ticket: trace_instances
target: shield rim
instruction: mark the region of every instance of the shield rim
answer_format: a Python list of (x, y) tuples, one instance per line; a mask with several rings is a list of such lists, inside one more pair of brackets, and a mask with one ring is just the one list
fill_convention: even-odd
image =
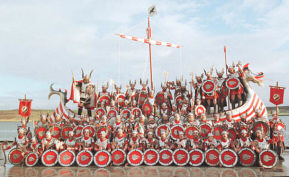
[[(281, 131), (283, 128), (284, 130), (285, 132), (286, 130), (286, 124), (284, 122), (278, 121), (280, 122), (276, 122), (274, 126), (274, 130)], [(285, 127), (284, 128), (282, 126), (282, 129), (278, 130), (277, 127), (280, 123), (281, 124)]]
[(270, 129), (268, 125), (264, 122), (262, 121), (257, 121), (259, 122), (255, 122), (252, 129), (255, 134), (256, 130), (255, 132), (255, 126), (259, 124), (264, 124), (262, 125), (266, 126), (267, 130), (266, 132), (263, 132), (263, 136), (268, 136), (270, 131)]
[[(97, 151), (93, 157), (94, 163), (95, 165), (102, 168), (103, 167), (105, 167), (109, 165), (111, 161), (111, 154), (106, 150), (99, 150), (101, 151)], [(96, 156), (100, 153), (102, 152), (105, 152), (108, 156), (109, 157), (108, 162), (104, 165), (99, 165), (96, 160)]]
[[(215, 139), (218, 140), (220, 140), (215, 137), (216, 136), (215, 133), (215, 128), (219, 128), (223, 130), (221, 131), (219, 136), (222, 136), (221, 135), (222, 131), (225, 131), (227, 129), (222, 125), (216, 125), (218, 126), (214, 126), (212, 132), (214, 136)], [(221, 138), (222, 137), (220, 137), (220, 138)]]
[(149, 102), (145, 102), (142, 107), (143, 110), (142, 113), (145, 113), (145, 111), (144, 107), (146, 107), (146, 105), (149, 105), (150, 109), (150, 113), (146, 115), (151, 115), (153, 111), (153, 104), (152, 106)]
[[(107, 114), (108, 119), (110, 119), (116, 117), (118, 114), (116, 110), (115, 109), (111, 109)], [(111, 117), (110, 116), (110, 112), (115, 112), (115, 116)]]
[[(228, 78), (225, 80), (225, 84), (228, 89), (232, 90), (237, 89), (240, 85), (240, 80), (238, 78), (232, 77), (234, 78)], [(238, 82), (237, 86), (233, 87), (229, 87), (228, 85), (228, 81), (232, 79), (236, 79)]]
[[(133, 108), (131, 112), (135, 117), (136, 118), (140, 117), (142, 113), (142, 110), (140, 108), (136, 107), (137, 108)], [(133, 110), (138, 110), (140, 112), (139, 116), (135, 116), (133, 112), (135, 111)]]
[(126, 158), (126, 154), (124, 150), (122, 149), (114, 149), (111, 153), (111, 158), (112, 160), (112, 154), (116, 151), (121, 151), (124, 155), (124, 160), (120, 163), (119, 164), (115, 163), (113, 162), (115, 161), (111, 160), (112, 161), (113, 165), (119, 166), (124, 164), (126, 160), (127, 156)]
[[(25, 158), (25, 165), (29, 167), (35, 166), (37, 163), (39, 159), (39, 158), (38, 154), (34, 152), (30, 152)], [(36, 155), (36, 159), (34, 163), (31, 165), (28, 164), (28, 159), (29, 155), (32, 155), (30, 154), (35, 154)]]
[[(233, 167), (237, 164), (238, 160), (238, 156), (236, 152), (231, 149), (225, 149), (221, 151), (219, 155), (219, 162), (225, 167), (229, 167), (229, 168)], [(222, 155), (225, 151), (226, 153), (228, 151), (232, 152), (235, 156), (235, 160), (233, 164), (231, 165), (225, 164), (222, 160)]]
[(106, 113), (106, 110), (104, 108), (100, 107), (101, 108), (97, 108), (95, 111), (95, 114), (98, 115), (97, 113), (99, 110), (103, 110), (104, 114), (103, 115), (107, 114)]
[[(161, 92), (158, 92), (155, 98), (156, 101), (155, 102), (159, 105), (161, 105), (164, 101), (165, 103), (165, 98), (164, 94), (160, 91)], [(161, 96), (163, 101), (158, 101), (160, 100), (156, 98), (161, 97), (158, 95), (163, 95)]]
[(172, 130), (176, 127), (181, 127), (183, 132), (185, 131), (184, 127), (181, 125), (176, 125), (172, 126), (170, 131), (171, 133), (170, 132), (170, 137), (174, 140), (178, 139), (174, 137), (173, 136), (173, 132), (172, 134), (173, 131)]
[[(216, 83), (215, 85), (214, 81), (210, 80), (206, 80), (205, 82), (204, 80), (201, 87), (203, 92), (207, 94), (209, 94), (213, 93), (216, 89)], [(213, 83), (214, 87), (213, 87), (212, 91), (207, 91), (204, 89), (204, 85), (208, 82), (209, 82)]]
[[(75, 160), (75, 156), (76, 158), (74, 151), (70, 150), (64, 150), (61, 152), (60, 153), (58, 156), (58, 163), (62, 166), (67, 167), (72, 165), (73, 163), (74, 165)], [(74, 157), (72, 162), (69, 164), (65, 164), (61, 163), (60, 156), (61, 158), (61, 156), (64, 152), (68, 152), (67, 151), (73, 154), (73, 158)]]
[[(265, 150), (262, 150), (260, 154), (259, 155), (259, 163), (262, 167), (267, 168), (274, 168), (272, 167), (276, 166), (278, 160), (278, 156), (277, 155), (273, 150), (269, 149)], [(274, 156), (275, 154), (275, 159), (274, 163), (270, 166), (264, 165), (262, 161), (261, 160), (261, 156), (264, 152), (268, 152), (267, 151), (271, 152)]]
[(161, 157), (159, 159), (159, 163), (163, 166), (168, 166), (172, 164), (173, 162), (173, 151), (170, 149), (161, 149), (163, 150), (159, 151), (159, 157), (161, 153), (162, 152), (166, 150), (169, 151), (172, 155), (172, 160), (167, 164), (160, 161)]
[(196, 128), (199, 132), (199, 127), (196, 125), (192, 125), (188, 126), (185, 130), (185, 134), (184, 132), (186, 138), (189, 139), (191, 139), (187, 136), (188, 132), (187, 131), (191, 128)]
[(22, 163), (24, 159), (23, 160), (23, 156), (22, 154), (22, 159), (20, 163), (15, 163), (11, 161), (10, 154), (15, 151), (18, 150), (21, 152), (22, 151), (18, 148), (14, 148), (9, 152), (8, 157), (8, 159), (10, 163), (14, 165), (18, 165)]
[(66, 137), (64, 137), (63, 132), (63, 131), (65, 128), (69, 128), (69, 127), (73, 129), (71, 130), (72, 132), (74, 128), (71, 126), (64, 126), (61, 130), (61, 137), (62, 139), (66, 139)]
[(94, 137), (95, 135), (96, 130), (95, 129), (92, 125), (87, 125), (85, 126), (84, 126), (82, 130), (81, 135), (84, 136), (84, 131), (86, 127), (92, 127), (94, 130), (94, 134), (93, 132), (92, 136), (89, 137)]
[(158, 136), (158, 131), (159, 127), (164, 126), (166, 126), (169, 130), (169, 135), (168, 133), (167, 137), (170, 137), (171, 131), (170, 127), (169, 126), (165, 124), (162, 124), (158, 126), (155, 130), (156, 137), (159, 139), (162, 137)]
[[(228, 134), (228, 137), (232, 140), (230, 141), (235, 141), (236, 140), (238, 135), (236, 129), (232, 128), (231, 128), (227, 130)], [(235, 134), (235, 135), (234, 139), (230, 137), (229, 136), (229, 131), (233, 131)]]
[[(252, 149), (248, 148), (243, 148), (238, 152), (239, 160), (240, 158), (240, 163), (241, 165), (246, 167), (251, 166), (254, 164), (255, 164), (256, 160), (256, 156), (257, 158), (256, 154)], [(254, 158), (253, 162), (249, 164), (245, 164), (242, 162), (240, 157), (242, 152), (244, 151), (247, 150), (253, 153), (254, 154), (253, 157)]]
[[(75, 158), (76, 158), (76, 161), (78, 165), (82, 167), (86, 167), (90, 165), (91, 165), (92, 161), (93, 161), (93, 157), (94, 157), (91, 151), (83, 150), (79, 152)], [(80, 164), (80, 162), (78, 160), (79, 155), (84, 152), (88, 152), (91, 156), (91, 159), (89, 163), (87, 164)]]
[(98, 101), (100, 104), (103, 98), (108, 98), (104, 100), (109, 100), (106, 102), (106, 106), (109, 106), (110, 104), (110, 97), (106, 95), (101, 96), (98, 100)]
[[(39, 140), (37, 141), (41, 141), (45, 136), (45, 134), (47, 130), (45, 127), (41, 126), (42, 127), (38, 127), (34, 133), (35, 134), (37, 139)], [(39, 133), (36, 132), (41, 128), (44, 128), (45, 130), (45, 131), (44, 135), (42, 139), (40, 139), (38, 135)]]
[(109, 139), (111, 135), (110, 131), (109, 130), (108, 126), (102, 126), (98, 127), (95, 131), (95, 137), (100, 138), (100, 133), (102, 128), (105, 128), (107, 132), (107, 134), (106, 138)]
[[(138, 149), (132, 149), (134, 150), (130, 150), (127, 155), (127, 160), (130, 165), (134, 166), (138, 166), (142, 164), (144, 160), (144, 155), (142, 151)], [(134, 164), (130, 161), (129, 156), (130, 158), (130, 154), (134, 151), (137, 151), (142, 154), (141, 158), (142, 158), (140, 162), (138, 164)]]
[[(188, 151), (182, 148), (178, 148), (180, 149), (176, 149), (173, 153), (172, 158), (175, 165), (179, 166), (183, 166), (187, 165), (190, 159), (190, 157)], [(180, 164), (177, 162), (176, 161), (175, 156), (174, 158), (175, 153), (179, 152), (177, 151), (182, 151), (186, 152), (187, 156), (187, 159), (185, 163), (181, 164)]]
[[(124, 111), (128, 111), (129, 115), (127, 118), (124, 119), (130, 118), (129, 117), (132, 113), (129, 109), (125, 108), (127, 109), (122, 110), (120, 116), (121, 114), (122, 116)], [(121, 117), (124, 118), (123, 116)]]
[[(145, 151), (143, 157), (144, 155), (144, 163), (149, 166), (151, 166), (156, 165), (159, 161), (159, 154), (157, 150), (151, 148), (149, 149), (148, 149)], [(147, 152), (149, 152), (150, 151), (154, 151), (157, 155), (157, 159), (154, 163), (150, 163), (146, 161), (145, 156)]]
[(194, 111), (195, 113), (195, 115), (200, 116), (202, 114), (198, 114), (197, 110), (198, 110), (199, 107), (202, 107), (204, 109), (204, 113), (206, 113), (206, 108), (202, 105), (197, 105)]
[[(189, 163), (190, 165), (195, 167), (200, 166), (202, 165), (205, 159), (205, 156), (203, 151), (199, 149), (194, 149), (190, 151), (189, 154), (189, 160), (190, 158)], [(195, 152), (193, 151), (197, 151), (201, 153), (202, 154), (202, 158), (201, 162), (197, 164), (193, 164), (191, 161), (191, 153)]]
[(218, 166), (220, 163), (219, 157), (217, 157), (218, 159), (218, 163), (214, 164), (213, 164), (209, 162), (208, 162), (207, 158), (207, 154), (211, 151), (215, 151), (218, 152), (219, 156), (220, 154), (220, 152), (216, 149), (208, 149), (205, 153), (205, 161), (207, 165), (214, 167), (214, 166)]
[[(83, 125), (77, 125), (76, 128), (75, 126), (73, 130), (74, 134), (75, 139), (76, 138), (80, 138), (82, 135), (82, 131), (84, 127)], [(82, 129), (79, 137), (76, 137), (76, 130), (78, 127), (82, 127)]]
[(209, 126), (211, 130), (210, 133), (212, 132), (212, 126), (210, 124), (206, 123), (203, 123), (199, 125), (199, 132), (200, 136), (204, 139), (208, 138), (208, 134), (206, 137), (202, 137), (201, 128), (202, 125), (208, 125)]
[[(44, 166), (50, 167), (56, 165), (56, 164), (58, 161), (58, 152), (57, 151), (53, 149), (48, 149), (50, 150), (47, 150), (43, 153), (41, 157), (41, 161)], [(56, 159), (54, 163), (50, 164), (43, 163), (44, 161), (44, 155), (48, 152), (51, 151), (55, 152), (56, 156), (57, 155)]]
[[(62, 130), (61, 126), (55, 125), (57, 126), (54, 126), (50, 127), (48, 131), (50, 131), (52, 137), (56, 139), (60, 139), (62, 135)], [(53, 136), (52, 129), (53, 129), (55, 128), (59, 128), (60, 129), (59, 133), (59, 137), (58, 138)], [(55, 130), (53, 130), (53, 131), (54, 131)]]
[(119, 102), (118, 100), (121, 95), (122, 97), (123, 95), (124, 101), (126, 97), (125, 94), (119, 93), (121, 94), (117, 94), (116, 98), (116, 102), (121, 106), (123, 106), (125, 101)]
[[(139, 96), (139, 100), (139, 104), (144, 104), (145, 102), (145, 100), (148, 96), (148, 94), (143, 92), (141, 92)], [(140, 98), (143, 98), (141, 97), (145, 97), (144, 101), (141, 101)]]

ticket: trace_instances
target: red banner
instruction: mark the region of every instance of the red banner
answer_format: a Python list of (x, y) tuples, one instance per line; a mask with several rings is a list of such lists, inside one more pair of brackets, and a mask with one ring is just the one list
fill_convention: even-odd
[(270, 102), (276, 105), (283, 104), (284, 92), (284, 88), (271, 87), (270, 90)]
[(19, 99), (20, 103), (19, 104), (19, 115), (24, 116), (22, 117), (27, 117), (31, 115), (31, 104), (32, 100), (30, 99)]

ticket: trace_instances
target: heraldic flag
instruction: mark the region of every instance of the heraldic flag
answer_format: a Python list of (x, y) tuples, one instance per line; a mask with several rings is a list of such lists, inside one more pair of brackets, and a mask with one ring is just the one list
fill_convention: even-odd
[(270, 87), (270, 102), (276, 105), (283, 104), (284, 92), (284, 88), (280, 87)]
[(32, 99), (19, 99), (20, 103), (19, 101), (19, 115), (24, 116), (22, 117), (27, 117), (31, 115), (31, 105)]

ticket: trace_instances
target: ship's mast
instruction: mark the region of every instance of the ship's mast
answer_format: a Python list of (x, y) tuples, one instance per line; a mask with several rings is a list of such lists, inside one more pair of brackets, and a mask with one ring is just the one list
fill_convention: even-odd
[[(150, 71), (151, 85), (151, 90), (153, 90), (153, 77), (152, 64), (152, 60), (151, 47), (151, 43), (149, 43), (149, 49), (150, 63)], [(152, 36), (152, 29), (150, 27), (150, 19), (148, 16), (148, 23), (147, 34), (148, 40), (151, 40)]]

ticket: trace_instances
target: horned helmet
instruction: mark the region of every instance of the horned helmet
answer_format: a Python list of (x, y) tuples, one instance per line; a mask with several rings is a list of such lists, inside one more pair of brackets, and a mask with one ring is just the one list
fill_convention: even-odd
[(203, 73), (199, 76), (197, 76), (195, 77), (197, 82), (202, 82), (202, 81), (204, 74)]
[(143, 87), (141, 88), (145, 90), (148, 84), (148, 78), (145, 83), (143, 83), (141, 77), (140, 79), (140, 85)]
[(82, 72), (82, 76), (83, 82), (87, 84), (88, 83), (90, 82), (91, 77), (93, 70), (90, 72), (89, 76), (84, 74), (83, 68), (82, 70), (81, 68)]
[(204, 72), (207, 77), (207, 80), (211, 80), (212, 78), (213, 71), (213, 67), (211, 67), (210, 72), (207, 72), (204, 68)]
[(164, 86), (161, 82), (161, 87), (163, 90), (164, 91), (168, 90), (167, 89), (167, 83), (165, 81)]
[(115, 89), (117, 92), (120, 92), (122, 87), (121, 85), (119, 86), (118, 87), (115, 83), (114, 85)]
[(221, 72), (217, 72), (219, 71), (216, 69), (216, 73), (218, 77), (218, 78), (222, 78), (224, 73), (224, 69), (223, 67)]
[(103, 82), (102, 86), (102, 90), (105, 91), (109, 88), (109, 84), (108, 81), (105, 85)]
[(228, 71), (230, 74), (234, 74), (236, 71), (235, 72), (235, 67), (236, 67), (234, 62), (232, 62), (232, 66), (230, 66), (228, 67)]
[(131, 80), (129, 80), (129, 84), (132, 89), (134, 89), (136, 85), (136, 79), (135, 82), (131, 82)]

